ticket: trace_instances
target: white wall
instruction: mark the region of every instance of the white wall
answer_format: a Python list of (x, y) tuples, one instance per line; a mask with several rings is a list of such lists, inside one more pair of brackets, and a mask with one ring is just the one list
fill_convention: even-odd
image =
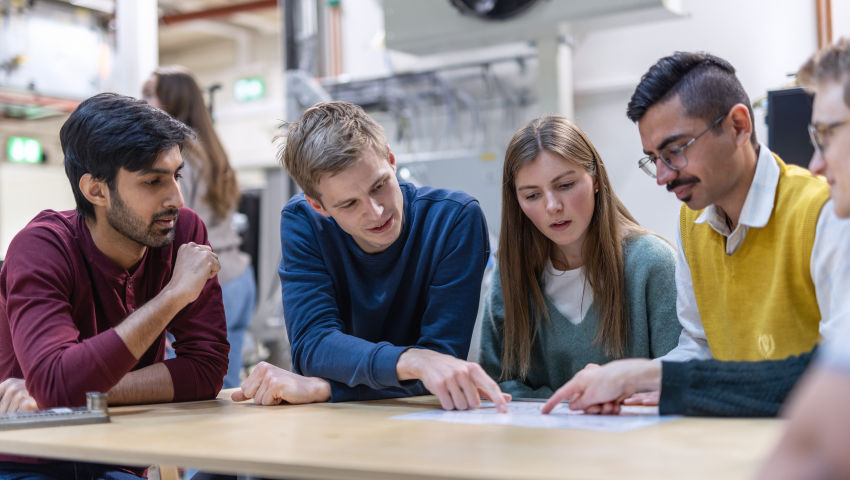
[(836, 39), (841, 36), (850, 36), (850, 0), (832, 0), (833, 35)]
[[(39, 212), (44, 209), (65, 210), (74, 208), (74, 202), (69, 183), (63, 168), (63, 157), (59, 137), (59, 129), (67, 117), (63, 116), (39, 120), (19, 121), (0, 119), (0, 198), (0, 259), (5, 258), (5, 253), (12, 238), (22, 228)], [(41, 141), (46, 164), (42, 165), (11, 164), (5, 162), (7, 141), (10, 136), (19, 136), (36, 138)]]
[(49, 209), (60, 211), (75, 208), (74, 198), (62, 165), (27, 165), (0, 163), (0, 218), (3, 222), (0, 226), (0, 259), (4, 258), (9, 244), (16, 233), (26, 225), (40, 210)]

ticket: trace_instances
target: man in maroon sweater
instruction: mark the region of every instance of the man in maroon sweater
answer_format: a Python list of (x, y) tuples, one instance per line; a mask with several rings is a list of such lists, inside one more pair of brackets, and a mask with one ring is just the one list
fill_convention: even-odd
[[(228, 360), (225, 320), (217, 274), (220, 268), (216, 254), (209, 248), (205, 226), (194, 212), (184, 208), (178, 181), (183, 162), (179, 148), (191, 132), (185, 125), (142, 101), (113, 94), (100, 94), (81, 103), (60, 130), (65, 166), (76, 201), (77, 211), (42, 211), (11, 241), (0, 275), (0, 379), (5, 380), (0, 393), (15, 394), (15, 402), (0, 400), (3, 407), (47, 407), (84, 405), (86, 391), (108, 392), (110, 405), (212, 399), (221, 387)], [(62, 462), (36, 464), (34, 459), (0, 457), (0, 480), (26, 472), (36, 478), (81, 478), (135, 478), (144, 469)], [(165, 331), (174, 334), (176, 358), (165, 360)]]

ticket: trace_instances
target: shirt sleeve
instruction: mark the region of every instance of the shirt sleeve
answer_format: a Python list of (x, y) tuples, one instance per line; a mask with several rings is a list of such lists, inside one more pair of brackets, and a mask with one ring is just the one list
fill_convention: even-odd
[(421, 335), (416, 346), (427, 348), (462, 359), (467, 357), (478, 308), (484, 271), (489, 257), (489, 237), (484, 216), (477, 202), (470, 202), (461, 211), (457, 218), (453, 220), (453, 225), (449, 233), (449, 238), (425, 296), (428, 300), (422, 319)]
[(782, 360), (767, 360), (751, 362), (737, 362), (713, 360), (678, 362), (662, 361), (662, 384), (659, 410), (661, 415), (678, 414), (697, 416), (776, 416), (789, 393), (809, 364), (815, 350), (798, 356), (792, 356)]
[(72, 317), (73, 286), (77, 278), (85, 277), (86, 273), (75, 271), (75, 263), (70, 259), (79, 252), (72, 252), (59, 236), (47, 228), (25, 229), (15, 237), (9, 247), (5, 264), (5, 311), (1, 314), (7, 316), (14, 350), (26, 382), (27, 389), (41, 408), (84, 405), (87, 391), (107, 392), (128, 372), (134, 367), (137, 361), (114, 330), (110, 329), (80, 341), (81, 334)]
[(843, 324), (834, 336), (824, 342), (823, 350), (819, 354), (816, 360), (819, 365), (835, 370), (850, 374), (850, 324)]
[[(425, 297), (429, 300), (421, 322), (420, 338), (414, 346), (398, 346), (385, 342), (372, 342), (344, 333), (331, 278), (316, 244), (310, 223), (293, 209), (284, 209), (281, 225), (282, 258), (279, 270), (282, 284), (284, 315), (291, 340), (293, 368), (297, 373), (325, 378), (331, 382), (331, 401), (394, 397), (426, 393), (421, 383), (416, 381), (399, 382), (396, 371), (397, 358), (409, 347), (428, 348), (458, 357), (466, 356), (476, 314), (481, 281), (489, 250), (484, 219), (479, 206), (474, 202), (474, 208), (466, 207), (455, 221), (448, 248), (440, 262)], [(372, 390), (365, 398), (364, 387)]]
[(850, 297), (847, 293), (847, 287), (850, 283), (850, 224), (847, 220), (843, 220), (834, 215), (834, 200), (829, 200), (822, 208), (818, 219), (812, 252), (810, 269), (821, 317), (820, 332), (822, 338), (828, 340), (835, 336), (837, 330), (842, 329), (842, 323), (850, 323)]
[[(179, 312), (166, 328), (175, 338), (174, 346), (176, 357), (163, 361), (171, 375), (174, 388), (174, 401), (188, 401), (214, 398), (221, 388), (227, 370), (229, 346), (227, 339), (226, 321), (220, 285), (216, 277), (207, 281), (198, 298)], [(195, 216), (187, 238), (182, 243), (194, 242), (200, 244), (209, 245), (206, 228), (199, 218)], [(173, 264), (178, 250), (175, 244)]]
[(711, 359), (712, 355), (701, 320), (694, 292), (690, 269), (685, 256), (681, 240), (681, 231), (677, 221), (677, 246), (676, 269), (675, 275), (677, 296), (676, 301), (678, 319), (682, 329), (677, 346), (661, 358), (666, 361), (684, 361), (694, 359)]

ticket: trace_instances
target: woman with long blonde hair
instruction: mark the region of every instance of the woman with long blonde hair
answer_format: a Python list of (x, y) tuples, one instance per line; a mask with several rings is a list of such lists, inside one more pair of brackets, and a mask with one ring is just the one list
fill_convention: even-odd
[(533, 120), (515, 133), (506, 151), (503, 173), (503, 202), (497, 266), (485, 301), (480, 363), (493, 378), (501, 382), (502, 390), (517, 397), (546, 398), (589, 363), (601, 364), (620, 357), (660, 357), (676, 346), (681, 329), (676, 316), (675, 258), (670, 244), (640, 226), (614, 193), (601, 158), (583, 130), (562, 116), (547, 116)]

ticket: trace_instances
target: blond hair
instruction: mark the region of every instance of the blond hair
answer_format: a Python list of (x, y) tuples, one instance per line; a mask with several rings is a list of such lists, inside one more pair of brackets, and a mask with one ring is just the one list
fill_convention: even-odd
[(364, 112), (361, 107), (347, 102), (334, 101), (316, 104), (305, 111), (299, 122), (287, 122), (282, 125), (286, 130), (284, 142), (278, 150), (278, 160), (286, 169), (294, 180), (307, 195), (321, 202), (321, 197), (316, 188), (323, 175), (338, 173), (356, 161), (362, 153), (370, 149), (379, 156), (389, 158), (389, 152), (383, 128)]
[(503, 170), (503, 205), (498, 257), (505, 313), (504, 350), (502, 354), (502, 378), (525, 378), (530, 366), (532, 344), (542, 318), (549, 320), (542, 289), (542, 276), (547, 260), (553, 258), (556, 245), (543, 234), (521, 210), (516, 193), (516, 175), (521, 168), (535, 161), (542, 151), (550, 152), (583, 169), (595, 180), (598, 190), (594, 197), (594, 210), (582, 248), (582, 255), (587, 278), (592, 289), (599, 322), (594, 344), (602, 343), (606, 354), (621, 358), (625, 353), (630, 332), (625, 296), (624, 263), (622, 244), (625, 238), (649, 232), (639, 225), (614, 193), (604, 165), (595, 148), (582, 130), (564, 117), (552, 115), (534, 119), (515, 133), (507, 148)]
[(820, 84), (831, 81), (843, 83), (843, 99), (846, 106), (850, 107), (850, 38), (844, 36), (834, 43), (823, 48), (807, 60), (798, 72), (798, 82), (811, 91)]

